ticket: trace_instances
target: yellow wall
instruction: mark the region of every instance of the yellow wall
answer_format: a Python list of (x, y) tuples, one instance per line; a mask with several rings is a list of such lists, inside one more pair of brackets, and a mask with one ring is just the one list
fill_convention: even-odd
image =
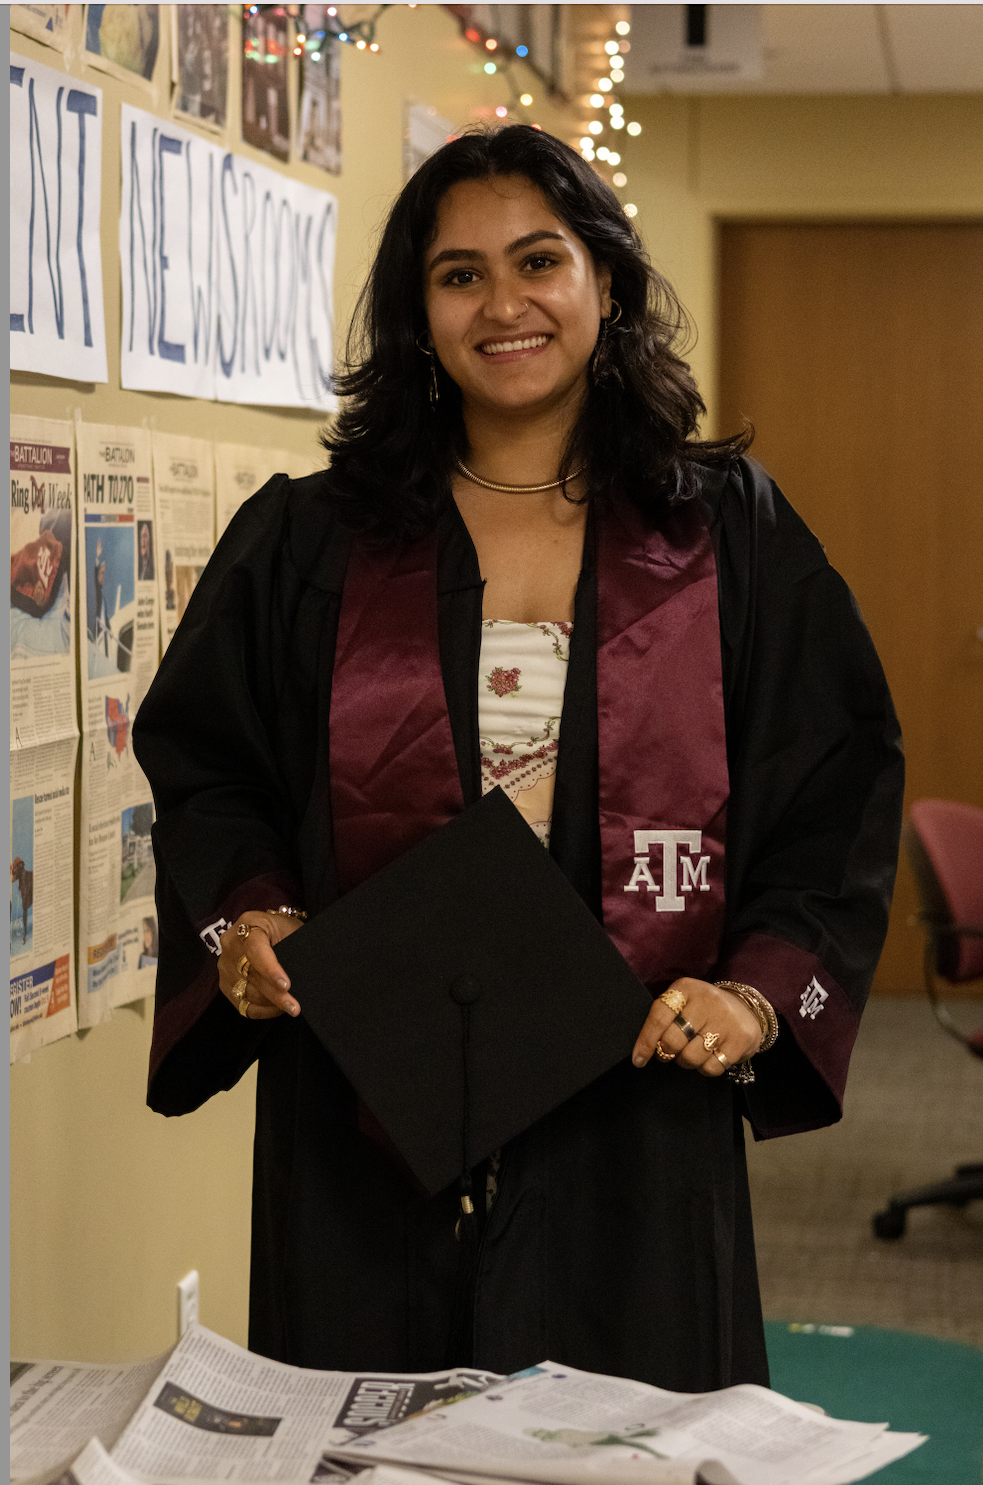
[[(245, 1341), (253, 1078), (185, 1120), (166, 1121), (149, 1113), (143, 1103), (151, 1008), (119, 1010), (111, 1023), (54, 1045), (12, 1069), (12, 1347), (15, 1355), (123, 1358), (160, 1350), (176, 1337), (175, 1283), (192, 1266), (200, 1270), (202, 1321), (238, 1341)], [(711, 405), (715, 373), (715, 221), (723, 215), (975, 215), (983, 211), (983, 99), (955, 98), (641, 100), (630, 107), (645, 131), (623, 151), (628, 190), (655, 261), (671, 276), (702, 334), (692, 360)], [(344, 174), (336, 180), (307, 167), (294, 167), (297, 176), (335, 191), (341, 203), (336, 298), (338, 327), (344, 328), (381, 215), (400, 184), (403, 98), (430, 104), (455, 124), (503, 100), (502, 84), (486, 76), (450, 17), (433, 5), (411, 11), (396, 7), (379, 22), (380, 57), (343, 51)], [(65, 418), (77, 408), (91, 421), (142, 424), (229, 441), (316, 451), (317, 421), (308, 414), (240, 407), (123, 391), (118, 388), (119, 290), (116, 238), (119, 203), (119, 102), (166, 112), (163, 85), (155, 102), (137, 87), (92, 73), (89, 78), (105, 89), (102, 232), (110, 385), (96, 388), (21, 374), (13, 377), (12, 410)], [(565, 135), (569, 120), (538, 101), (529, 118)], [(13, 49), (58, 67), (59, 56), (15, 34)], [(166, 46), (157, 77), (167, 76)]]
[[(147, 1111), (144, 1102), (152, 1007), (117, 1010), (112, 1022), (53, 1045), (11, 1069), (12, 1345), (14, 1355), (90, 1359), (132, 1358), (162, 1349), (176, 1338), (176, 1283), (191, 1267), (200, 1270), (202, 1322), (245, 1344), (254, 1074), (192, 1117), (167, 1121)], [(415, 10), (395, 6), (378, 23), (379, 56), (342, 48), (343, 174), (337, 178), (302, 164), (289, 173), (338, 196), (339, 230), (336, 274), (336, 322), (341, 340), (382, 215), (402, 182), (403, 100), (431, 105), (456, 127), (510, 99), (503, 78), (487, 76), (476, 50), (461, 38), (458, 25), (440, 6), (422, 5)], [(152, 96), (136, 82), (120, 82), (92, 68), (84, 76), (104, 89), (102, 237), (109, 385), (91, 386), (22, 373), (12, 375), (12, 412), (70, 419), (78, 407), (87, 421), (142, 425), (224, 441), (293, 449), (318, 462), (318, 417), (307, 412), (238, 406), (122, 390), (118, 387), (120, 291), (117, 239), (120, 198), (119, 117), (121, 101), (167, 116), (170, 25), (167, 16)], [(555, 133), (567, 133), (570, 120), (548, 104), (539, 83), (522, 64), (515, 65), (515, 80), (536, 99), (522, 115)], [(58, 69), (66, 63), (58, 53), (11, 32), (12, 49)], [(240, 144), (234, 123), (225, 138), (233, 148), (277, 169), (272, 159)], [(229, 118), (238, 118), (238, 82), (234, 66)], [(76, 75), (84, 75), (78, 50), (66, 66)], [(76, 46), (80, 38), (81, 6), (76, 6)]]
[(947, 96), (634, 98), (626, 113), (643, 124), (642, 136), (625, 142), (622, 167), (629, 179), (623, 195), (638, 206), (637, 224), (657, 266), (671, 279), (700, 334), (691, 361), (713, 421), (717, 371), (716, 348), (717, 302), (716, 262), (717, 222), (736, 218), (977, 217), (983, 214), (983, 97), (976, 95)]

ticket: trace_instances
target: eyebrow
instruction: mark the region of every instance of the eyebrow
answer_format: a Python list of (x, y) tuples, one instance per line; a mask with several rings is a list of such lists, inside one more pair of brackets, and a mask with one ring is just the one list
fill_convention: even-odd
[[(475, 261), (485, 260), (487, 255), (480, 249), (461, 249), (449, 248), (436, 255), (430, 264), (428, 271), (432, 271), (441, 264), (448, 262)], [(546, 230), (533, 232), (512, 242), (504, 249), (507, 255), (517, 254), (537, 242), (546, 239), (564, 242), (562, 234)]]

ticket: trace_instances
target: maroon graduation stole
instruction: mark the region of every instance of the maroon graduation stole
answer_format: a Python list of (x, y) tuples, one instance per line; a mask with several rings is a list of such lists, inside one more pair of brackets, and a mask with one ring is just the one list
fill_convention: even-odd
[[(603, 921), (605, 928), (640, 978), (653, 989), (682, 975), (705, 977), (717, 960), (724, 913), (724, 844), (728, 778), (715, 560), (709, 534), (696, 508), (683, 505), (657, 531), (647, 527), (640, 512), (625, 501), (596, 511), (598, 607), (597, 677)], [(330, 715), (330, 762), (335, 854), (342, 891), (362, 881), (465, 808), (439, 661), (436, 535), (393, 551), (374, 551), (356, 543), (348, 566), (340, 615)]]

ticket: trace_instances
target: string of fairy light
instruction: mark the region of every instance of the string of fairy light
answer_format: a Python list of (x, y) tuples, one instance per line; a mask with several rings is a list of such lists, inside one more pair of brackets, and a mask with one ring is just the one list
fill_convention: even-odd
[[(616, 23), (613, 36), (603, 44), (608, 68), (607, 74), (596, 79), (596, 89), (586, 100), (593, 114), (579, 143), (581, 155), (588, 163), (605, 165), (612, 171), (611, 182), (618, 191), (626, 189), (629, 180), (622, 167), (621, 131), (634, 138), (643, 132), (640, 124), (627, 118), (618, 93), (624, 83), (625, 57), (630, 50), (630, 23), (623, 20)], [(278, 5), (243, 5), (245, 18), (269, 12), (294, 19), (293, 55), (308, 56), (313, 63), (320, 62), (323, 48), (333, 40), (377, 55), (381, 50), (375, 34), (378, 19), (393, 6), (381, 3), (372, 16), (347, 24), (334, 4), (323, 8), (324, 26), (308, 31), (301, 18), (304, 7), (298, 4)], [(520, 90), (511, 73), (510, 63), (521, 60), (536, 71), (525, 44), (514, 45), (484, 31), (471, 21), (462, 21), (463, 35), (486, 55), (481, 68), (487, 76), (500, 75), (510, 88), (512, 105), (501, 103), (494, 108), (495, 117), (503, 120), (515, 112), (515, 104), (523, 111), (534, 106), (534, 94)], [(637, 207), (630, 201), (623, 206), (627, 217), (637, 216)], [(276, 55), (269, 55), (264, 60), (275, 61)], [(418, 5), (410, 3), (407, 8), (416, 9)]]

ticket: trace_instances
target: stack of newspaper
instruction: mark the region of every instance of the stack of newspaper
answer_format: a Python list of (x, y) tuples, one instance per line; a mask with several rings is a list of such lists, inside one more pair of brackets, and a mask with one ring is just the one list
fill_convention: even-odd
[(468, 1368), (418, 1375), (320, 1372), (285, 1366), (251, 1353), (195, 1324), (168, 1354), (133, 1366), (45, 1362), (11, 1363), (11, 1480), (37, 1485), (188, 1485), (194, 1481), (287, 1482), (291, 1485), (344, 1485), (360, 1474), (358, 1485), (486, 1485), (514, 1480), (551, 1485), (850, 1485), (911, 1451), (925, 1440), (920, 1435), (890, 1432), (887, 1425), (839, 1421), (756, 1385), (742, 1385), (704, 1394), (682, 1394), (545, 1362), (508, 1378)]

